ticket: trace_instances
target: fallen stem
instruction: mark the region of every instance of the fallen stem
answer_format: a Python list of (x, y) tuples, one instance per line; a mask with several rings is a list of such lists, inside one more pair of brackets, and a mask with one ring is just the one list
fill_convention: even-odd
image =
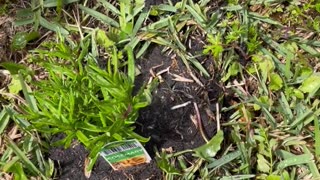
[(196, 103), (194, 101), (193, 105), (194, 103), (194, 107), (196, 112), (197, 121), (200, 132), (201, 135), (206, 142), (207, 144), (209, 141), (206, 136), (203, 129), (202, 124), (200, 113), (198, 107)]

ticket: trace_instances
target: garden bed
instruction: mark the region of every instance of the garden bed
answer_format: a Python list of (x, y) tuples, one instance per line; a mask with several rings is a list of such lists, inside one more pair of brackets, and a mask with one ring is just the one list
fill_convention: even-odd
[[(225, 1), (188, 0), (167, 2), (163, 0), (129, 1), (109, 1), (103, 0), (79, 2), (73, 1), (41, 1), (35, 0), (31, 3), (23, 1), (15, 3), (6, 0), (0, 2), (0, 108), (0, 179), (101, 179), (268, 179), (275, 180), (286, 179), (320, 179), (320, 153), (319, 102), (320, 76), (319, 72), (320, 36), (320, 19), (316, 16), (320, 11), (320, 3), (312, 1)], [(98, 153), (106, 143), (135, 138), (142, 143), (152, 159), (150, 163), (115, 171)]]

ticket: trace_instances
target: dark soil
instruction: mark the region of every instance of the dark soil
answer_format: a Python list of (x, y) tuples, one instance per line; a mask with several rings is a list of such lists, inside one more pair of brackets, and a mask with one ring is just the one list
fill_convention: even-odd
[[(170, 66), (170, 71), (162, 74), (161, 78), (163, 81), (153, 93), (153, 101), (151, 105), (141, 111), (136, 124), (136, 132), (146, 137), (151, 137), (151, 140), (145, 146), (153, 160), (148, 164), (135, 167), (127, 170), (119, 171), (115, 171), (106, 163), (104, 159), (99, 158), (93, 169), (92, 173), (89, 179), (95, 180), (108, 179), (162, 179), (163, 175), (160, 169), (156, 166), (154, 147), (160, 151), (163, 149), (172, 148), (175, 152), (200, 146), (205, 143), (195, 125), (190, 118), (190, 115), (195, 115), (194, 107), (192, 103), (179, 109), (171, 110), (171, 107), (187, 102), (188, 101), (195, 102), (199, 105), (203, 125), (208, 137), (212, 137), (215, 132), (215, 123), (208, 118), (204, 111), (205, 107), (210, 107), (204, 101), (203, 95), (206, 91), (197, 84), (174, 81), (172, 74), (176, 74), (185, 78), (192, 79), (186, 70), (185, 66), (178, 59), (170, 58), (162, 53), (160, 47), (153, 47), (145, 57), (138, 62), (141, 68), (142, 74), (138, 76), (136, 82), (147, 82), (152, 75), (149, 73), (151, 68), (160, 65), (159, 67), (152, 70), (156, 73)], [(84, 172), (84, 167), (85, 159), (88, 153), (81, 144), (77, 144), (68, 149), (58, 148), (54, 148), (50, 150), (50, 159), (54, 160), (59, 170), (57, 174), (58, 179), (86, 179)], [(216, 85), (211, 84), (211, 90), (221, 91)], [(137, 83), (137, 87), (142, 85)]]

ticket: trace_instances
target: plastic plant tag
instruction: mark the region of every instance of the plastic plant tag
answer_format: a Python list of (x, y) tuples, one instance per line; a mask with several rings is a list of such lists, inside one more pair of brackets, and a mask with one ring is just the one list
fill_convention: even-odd
[(106, 145), (104, 147), (100, 152), (100, 154), (111, 166), (114, 170), (120, 170), (131, 167), (141, 164), (146, 163), (150, 163), (151, 159), (149, 155), (139, 141), (135, 139), (131, 140), (129, 140), (113, 142)]

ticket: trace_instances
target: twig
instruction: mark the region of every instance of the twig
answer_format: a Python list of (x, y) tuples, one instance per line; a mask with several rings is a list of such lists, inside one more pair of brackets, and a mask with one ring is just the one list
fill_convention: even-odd
[(197, 83), (202, 87), (204, 87), (203, 83), (190, 71), (189, 72), (190, 76), (194, 79), (196, 83)]
[(168, 67), (167, 68), (160, 71), (156, 73), (156, 76), (158, 76), (164, 73), (169, 71), (170, 70), (170, 66)]
[(235, 87), (242, 86), (246, 84), (242, 82), (243, 83), (234, 82), (234, 84), (228, 85), (224, 87), (228, 89), (230, 89), (228, 88)]
[(186, 102), (182, 104), (176, 105), (172, 107), (171, 106), (171, 110), (173, 110), (181, 108), (186, 106), (192, 103), (190, 102), (192, 101), (187, 101), (189, 102)]
[(217, 127), (217, 131), (221, 130), (220, 129), (220, 118), (219, 105), (220, 104), (216, 103), (216, 115)]
[(200, 133), (205, 141), (208, 142), (209, 142), (208, 139), (205, 134), (202, 126), (202, 123), (200, 113), (197, 105), (194, 101), (193, 105), (194, 103), (194, 107), (196, 112), (197, 121), (200, 132)]
[(151, 77), (150, 78), (148, 82), (148, 84), (152, 82), (153, 78), (154, 78), (158, 77), (160, 82), (162, 82), (163, 81), (161, 77), (162, 76), (160, 76), (154, 73), (156, 72), (152, 71), (157, 68), (162, 66), (164, 64), (162, 63), (159, 65), (154, 66), (149, 69), (149, 73), (153, 76)]
[(161, 64), (154, 66), (149, 69), (150, 74), (151, 74), (155, 79), (156, 75), (153, 70), (154, 69), (155, 69), (162, 66), (163, 64), (162, 62)]

